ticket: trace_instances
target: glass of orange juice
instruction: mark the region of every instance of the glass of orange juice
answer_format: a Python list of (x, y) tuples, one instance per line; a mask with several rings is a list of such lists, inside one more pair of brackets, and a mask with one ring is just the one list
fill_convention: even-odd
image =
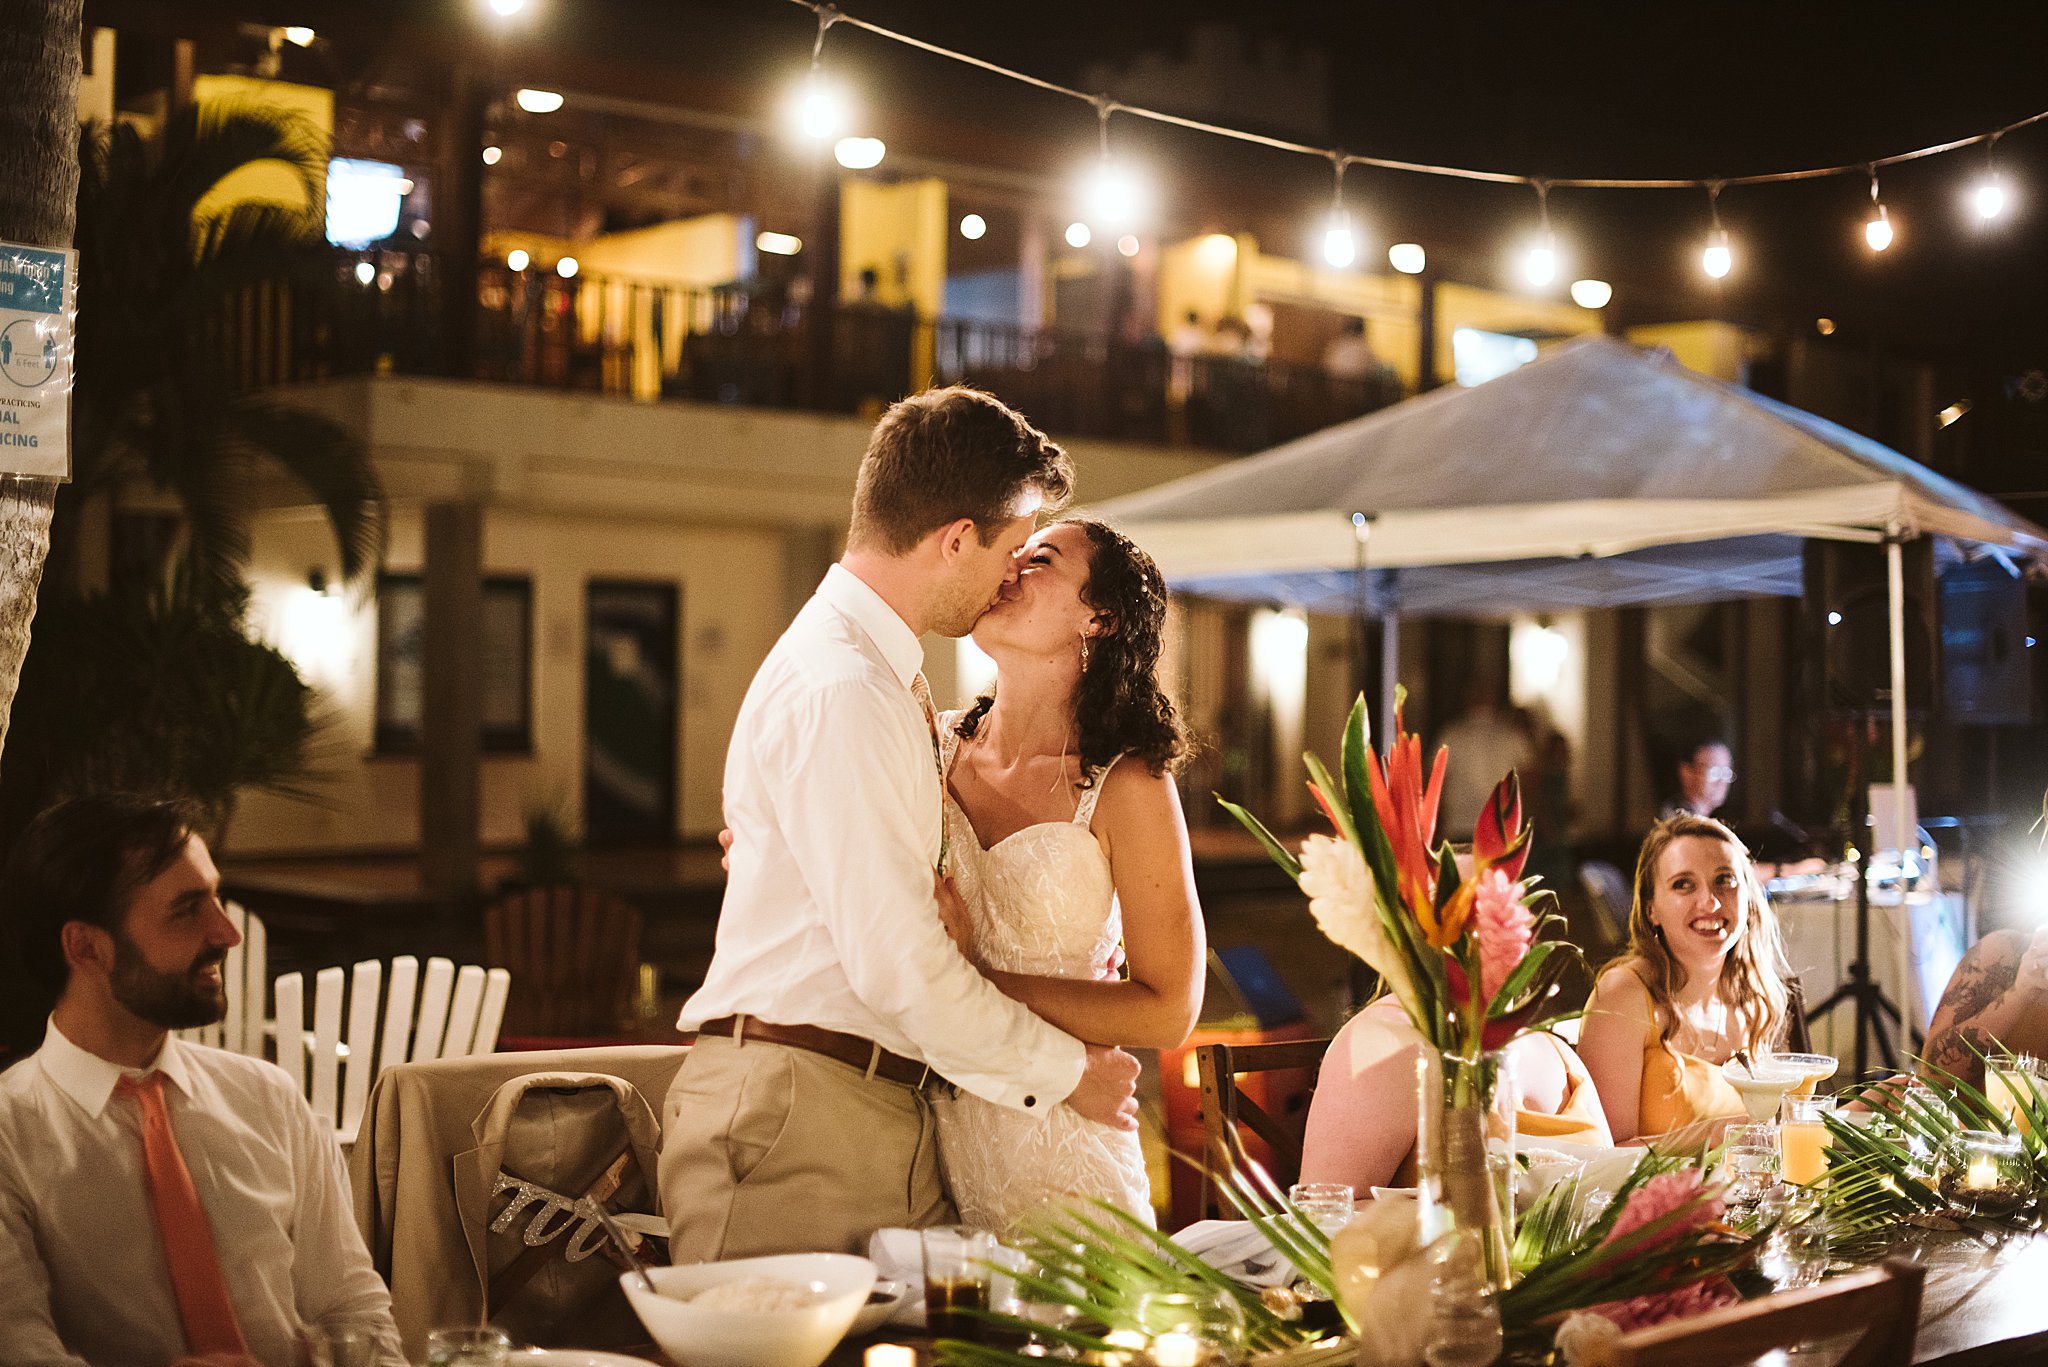
[(1795, 1095), (1786, 1097), (1784, 1118), (1779, 1125), (1780, 1179), (1787, 1184), (1812, 1185), (1824, 1180), (1827, 1170), (1827, 1154), (1830, 1142), (1824, 1118), (1836, 1108), (1836, 1098), (1824, 1096), (1804, 1097)]

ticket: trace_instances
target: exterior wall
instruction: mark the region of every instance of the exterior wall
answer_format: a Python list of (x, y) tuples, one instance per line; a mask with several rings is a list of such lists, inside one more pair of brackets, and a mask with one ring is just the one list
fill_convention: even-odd
[(1644, 346), (1662, 346), (1670, 349), (1680, 363), (1693, 370), (1732, 383), (1743, 383), (1754, 344), (1749, 333), (1734, 325), (1714, 320), (1631, 327), (1626, 334), (1629, 341)]
[[(480, 820), (485, 844), (516, 844), (534, 804), (581, 818), (585, 591), (592, 578), (672, 582), (681, 590), (677, 835), (708, 838), (720, 827), (720, 786), (727, 738), (750, 677), (839, 545), (868, 425), (852, 418), (581, 397), (468, 383), (372, 378), (304, 387), (292, 400), (352, 424), (372, 447), (393, 506), (386, 567), (403, 573), (421, 566), (424, 504), (438, 499), (477, 499), (485, 505), (485, 572), (528, 576), (533, 586), (531, 755), (485, 755)], [(333, 580), (335, 551), (321, 518), (278, 487), (254, 533), (252, 628), (288, 652), (319, 691), (324, 715), (310, 803), (251, 793), (239, 808), (229, 844), (236, 853), (302, 853), (405, 849), (417, 842), (419, 774), (416, 759), (373, 754), (376, 660), (375, 604), (312, 591), (310, 571)], [(1215, 465), (1217, 457), (1079, 441), (1072, 446), (1084, 493), (1102, 500)], [(954, 644), (928, 639), (929, 674), (941, 700), (954, 693)]]
[(1601, 332), (1603, 327), (1600, 311), (1582, 308), (1567, 301), (1526, 297), (1446, 281), (1436, 286), (1436, 304), (1438, 313), (1436, 369), (1439, 376), (1448, 377), (1455, 373), (1452, 336), (1460, 327), (1499, 333), (1549, 333), (1567, 336)]

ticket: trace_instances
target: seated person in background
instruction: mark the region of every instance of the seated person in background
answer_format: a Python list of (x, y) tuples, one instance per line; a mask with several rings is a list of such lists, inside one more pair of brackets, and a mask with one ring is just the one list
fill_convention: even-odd
[[(1411, 1186), (1415, 1180), (1417, 1058), (1424, 1043), (1395, 998), (1383, 996), (1353, 1017), (1340, 1029), (1323, 1061), (1307, 1121), (1300, 1181), (1343, 1182), (1363, 1196), (1372, 1186)], [(1526, 1032), (1510, 1043), (1518, 1094), (1515, 1099), (1518, 1136), (1527, 1139), (1604, 1146), (1612, 1142), (1599, 1097), (1583, 1064), (1564, 1041), (1540, 1032)]]
[(1966, 952), (1949, 982), (1934, 1013), (1920, 1071), (1931, 1080), (1941, 1069), (1981, 1089), (1985, 1068), (1980, 1054), (2003, 1048), (2009, 1052), (2048, 1058), (2048, 928), (2042, 928), (2029, 937), (2014, 929), (1988, 933)]
[(178, 807), (128, 796), (74, 798), (43, 813), (18, 839), (0, 887), (8, 949), (56, 999), (41, 1048), (0, 1077), (0, 1363), (58, 1367), (157, 1367), (190, 1361), (213, 1367), (296, 1367), (306, 1359), (308, 1330), (361, 1330), (374, 1339), (378, 1364), (405, 1364), (387, 1293), (358, 1232), (336, 1138), (274, 1064), (173, 1039), (168, 1032), (218, 1022), (226, 1012), (222, 960), (239, 938), (218, 897), (219, 878), (205, 846)]
[(1719, 1066), (1740, 1051), (1753, 1055), (1779, 1048), (1787, 1030), (1790, 991), (1777, 916), (1763, 896), (1747, 851), (1726, 826), (1707, 817), (1682, 812), (1657, 822), (1644, 842), (1637, 863), (1627, 951), (1600, 974), (1587, 1009), (1580, 1046), (1618, 1143), (1668, 1138), (1684, 1144), (1718, 1136), (1730, 1120), (1747, 1117), (1740, 1096), (1721, 1074)]

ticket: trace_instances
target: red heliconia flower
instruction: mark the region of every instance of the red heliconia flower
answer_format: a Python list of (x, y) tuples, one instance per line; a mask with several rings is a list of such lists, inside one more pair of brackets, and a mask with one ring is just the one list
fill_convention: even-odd
[(1511, 881), (1519, 881), (1527, 858), (1530, 831), (1525, 827), (1517, 774), (1511, 770), (1496, 787), (1483, 808), (1474, 832), (1473, 852), (1481, 867), (1499, 867)]
[(1330, 802), (1318, 785), (1313, 782), (1308, 782), (1307, 787), (1314, 800), (1335, 831), (1342, 832), (1344, 828)]
[(1445, 772), (1444, 751), (1440, 749), (1433, 764), (1425, 768), (1420, 739), (1406, 732), (1400, 708), (1395, 709), (1395, 737), (1384, 767), (1377, 755), (1368, 750), (1366, 768), (1374, 806), (1392, 846), (1402, 901), (1417, 915), (1434, 915), (1437, 867), (1432, 857), (1440, 797)]

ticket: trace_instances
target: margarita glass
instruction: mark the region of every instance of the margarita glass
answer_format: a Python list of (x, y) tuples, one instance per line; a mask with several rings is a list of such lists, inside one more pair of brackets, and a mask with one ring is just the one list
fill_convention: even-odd
[(1722, 1065), (1723, 1076), (1739, 1094), (1750, 1121), (1761, 1124), (1773, 1120), (1777, 1115), (1784, 1097), (1806, 1084), (1808, 1070), (1796, 1062), (1786, 1062), (1786, 1056), (1767, 1055), (1748, 1060), (1730, 1060)]

